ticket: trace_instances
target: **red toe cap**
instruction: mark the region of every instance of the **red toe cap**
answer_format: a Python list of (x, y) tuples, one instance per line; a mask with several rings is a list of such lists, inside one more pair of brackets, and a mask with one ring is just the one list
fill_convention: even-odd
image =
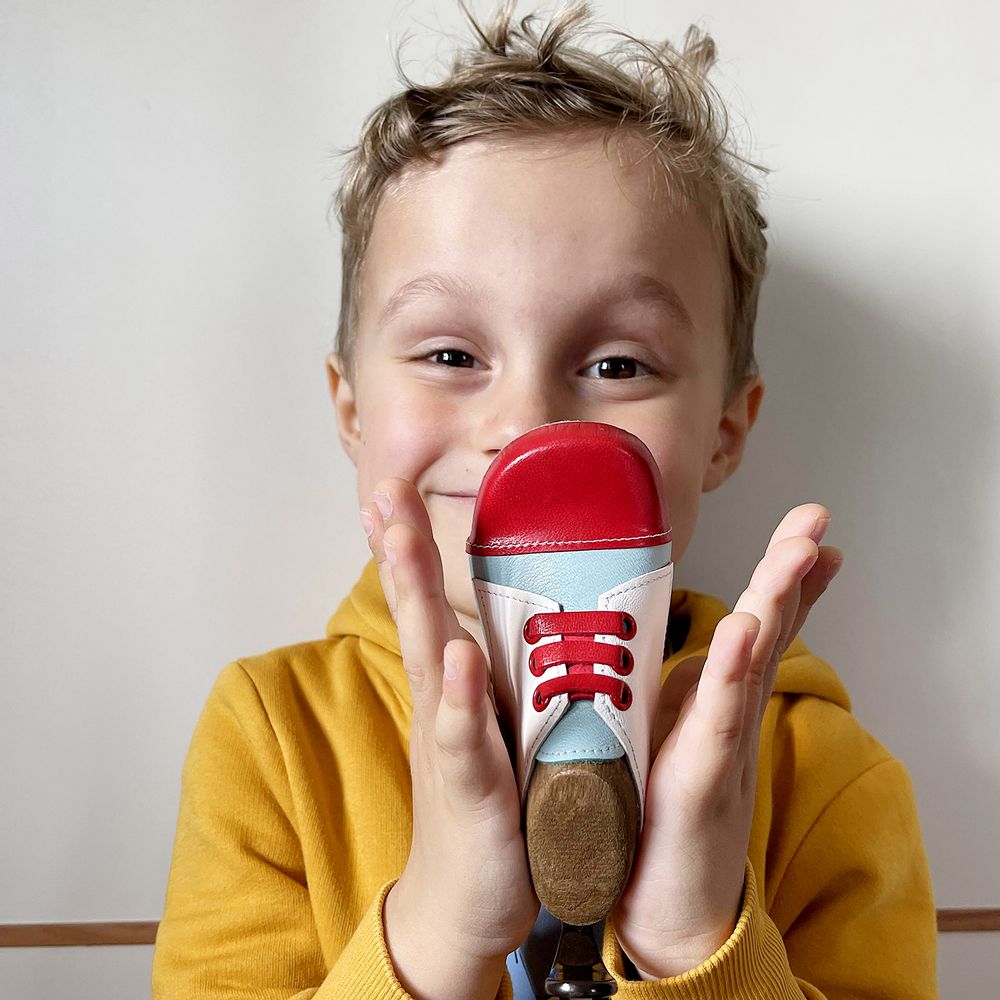
[(466, 552), (478, 556), (654, 546), (672, 540), (660, 473), (649, 450), (638, 437), (609, 424), (567, 420), (534, 428), (505, 446), (488, 469), (479, 490)]

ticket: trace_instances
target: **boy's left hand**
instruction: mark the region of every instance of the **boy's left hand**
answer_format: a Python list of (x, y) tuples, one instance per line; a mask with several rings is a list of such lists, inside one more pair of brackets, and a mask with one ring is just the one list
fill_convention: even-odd
[(613, 914), (620, 945), (644, 978), (662, 978), (686, 972), (709, 958), (731, 935), (740, 912), (747, 850), (755, 796), (760, 724), (774, 683), (778, 662), (839, 568), (843, 556), (836, 548), (819, 546), (831, 519), (828, 510), (819, 504), (805, 504), (792, 509), (780, 523), (735, 610), (718, 624), (707, 657), (684, 661), (673, 670), (662, 690), (659, 733), (670, 730), (656, 752), (648, 781), (644, 824), (630, 881)]

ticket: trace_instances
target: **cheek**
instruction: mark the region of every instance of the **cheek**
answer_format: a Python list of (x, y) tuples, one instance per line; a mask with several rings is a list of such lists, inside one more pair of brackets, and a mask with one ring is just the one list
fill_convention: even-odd
[(685, 550), (693, 532), (700, 501), (702, 476), (700, 466), (696, 463), (677, 463), (671, 460), (665, 469), (661, 466), (673, 537), (673, 559), (678, 561)]
[(638, 436), (646, 443), (653, 455), (662, 477), (673, 537), (673, 558), (676, 563), (683, 556), (694, 530), (700, 503), (701, 489), (704, 473), (703, 440), (694, 426), (678, 426), (665, 428), (662, 424)]
[(420, 488), (423, 473), (446, 449), (449, 428), (453, 426), (453, 421), (440, 402), (428, 394), (414, 395), (389, 391), (368, 394), (364, 405), (359, 408), (361, 442), (358, 465), (358, 491), (362, 497), (367, 496), (379, 481), (387, 477), (398, 477), (410, 480)]

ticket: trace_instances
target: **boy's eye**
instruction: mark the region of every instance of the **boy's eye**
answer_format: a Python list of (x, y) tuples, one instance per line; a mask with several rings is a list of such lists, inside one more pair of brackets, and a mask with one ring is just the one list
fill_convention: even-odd
[(598, 378), (611, 379), (632, 379), (641, 374), (652, 374), (651, 369), (634, 358), (622, 356), (615, 356), (602, 359), (585, 369), (585, 373), (590, 372), (595, 372)]
[(434, 351), (425, 356), (425, 360), (429, 360), (436, 363), (452, 367), (459, 367), (470, 368), (474, 366), (475, 362), (475, 358), (467, 352), (455, 349), (443, 349)]

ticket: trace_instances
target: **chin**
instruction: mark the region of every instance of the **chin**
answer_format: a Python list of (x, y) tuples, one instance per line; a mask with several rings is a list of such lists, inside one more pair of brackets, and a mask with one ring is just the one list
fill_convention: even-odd
[(449, 604), (456, 613), (478, 621), (478, 610), (470, 574), (467, 565), (463, 563), (461, 575), (457, 574), (447, 574), (445, 582), (445, 595)]

